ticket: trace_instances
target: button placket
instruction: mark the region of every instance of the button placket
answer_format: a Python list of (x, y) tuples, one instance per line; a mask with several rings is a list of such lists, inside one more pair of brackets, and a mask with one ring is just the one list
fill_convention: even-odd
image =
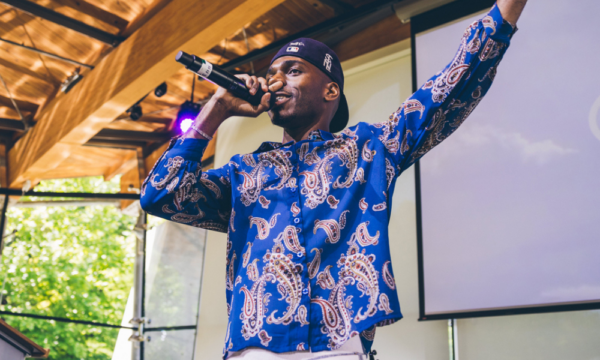
[[(299, 244), (306, 250), (306, 242), (304, 236), (305, 231), (302, 226), (302, 199), (298, 190), (300, 186), (299, 180), (300, 166), (299, 157), (297, 151), (299, 147), (296, 143), (292, 147), (292, 155), (290, 159), (292, 166), (292, 177), (295, 178), (295, 187), (290, 188), (290, 193), (291, 203), (296, 203), (300, 211), (292, 217), (294, 226), (301, 230), (297, 233)], [(309, 294), (310, 280), (308, 277), (308, 257), (306, 251), (307, 250), (296, 252), (297, 261), (303, 265), (303, 269), (301, 273), (302, 283), (304, 284), (304, 288), (302, 289), (301, 302), (305, 307), (307, 312), (307, 320), (310, 319), (310, 298)], [(304, 343), (308, 344), (310, 335), (308, 326), (302, 326), (302, 330), (304, 334)]]

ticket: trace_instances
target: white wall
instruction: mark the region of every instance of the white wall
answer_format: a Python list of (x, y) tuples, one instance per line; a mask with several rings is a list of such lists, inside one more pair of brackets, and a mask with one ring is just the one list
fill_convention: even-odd
[(467, 319), (458, 321), (458, 344), (460, 360), (504, 360), (508, 359), (515, 360), (600, 360), (600, 311), (578, 311), (570, 312), (508, 316), (488, 318)]
[[(392, 220), (390, 226), (390, 238), (392, 258), (402, 310), (405, 318), (396, 324), (378, 329), (374, 346), (382, 360), (399, 359), (421, 360), (448, 359), (447, 327), (445, 321), (429, 322), (418, 322), (418, 289), (414, 187), (414, 173), (411, 168), (403, 174), (397, 182), (393, 204)], [(411, 76), (409, 42), (405, 41), (342, 63), (346, 78), (345, 91), (350, 109), (350, 126), (360, 121), (371, 122), (385, 121), (411, 93)], [(225, 267), (226, 235), (209, 232), (206, 253), (205, 274), (202, 294), (196, 354), (196, 359), (216, 359), (220, 357), (226, 330), (225, 281)], [(252, 152), (264, 141), (281, 141), (282, 129), (272, 126), (269, 117), (265, 114), (256, 119), (233, 118), (226, 121), (219, 130), (215, 162), (216, 167), (223, 166), (234, 154)]]

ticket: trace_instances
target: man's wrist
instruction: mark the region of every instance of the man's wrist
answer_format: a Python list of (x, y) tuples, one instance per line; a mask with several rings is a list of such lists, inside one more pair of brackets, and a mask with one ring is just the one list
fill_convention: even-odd
[(226, 108), (216, 99), (212, 98), (205, 105), (196, 119), (190, 128), (185, 134), (185, 138), (193, 138), (210, 140), (220, 125), (229, 117)]

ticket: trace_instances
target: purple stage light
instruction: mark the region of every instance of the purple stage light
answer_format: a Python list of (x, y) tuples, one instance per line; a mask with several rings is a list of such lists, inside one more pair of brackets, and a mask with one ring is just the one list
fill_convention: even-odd
[(180, 125), (181, 132), (183, 133), (187, 132), (193, 123), (194, 120), (190, 118), (185, 118), (181, 120)]
[(187, 101), (182, 104), (178, 113), (175, 125), (175, 129), (179, 129), (182, 134), (188, 131), (195, 119), (198, 115), (200, 111), (200, 104), (194, 103), (190, 101)]

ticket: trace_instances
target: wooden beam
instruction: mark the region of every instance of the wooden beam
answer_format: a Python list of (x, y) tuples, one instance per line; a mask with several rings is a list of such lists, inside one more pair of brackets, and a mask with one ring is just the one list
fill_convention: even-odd
[(279, 4), (284, 0), (234, 0), (223, 2), (208, 0), (191, 1), (185, 0), (173, 0), (156, 15), (106, 57), (76, 86), (68, 93), (53, 100), (39, 113), (36, 126), (18, 141), (9, 153), (10, 175), (9, 183), (18, 189), (25, 180), (30, 179), (34, 183), (44, 171), (54, 168), (78, 146), (85, 143), (107, 124), (115, 119), (140, 98), (181, 69), (181, 65), (173, 60), (179, 50), (199, 54), (207, 52), (224, 38)]
[(7, 174), (6, 153), (7, 155), (6, 149), (6, 145), (4, 144), (0, 144), (0, 187), (7, 187)]
[(154, 0), (145, 10), (129, 23), (129, 25), (123, 30), (121, 36), (128, 37), (140, 28), (153, 17), (157, 14), (173, 0)]
[[(15, 99), (15, 101), (21, 112), (25, 112), (34, 113), (38, 110), (38, 105), (34, 103), (28, 102), (23, 100)], [(10, 98), (6, 97), (0, 95), (0, 106), (10, 107), (8, 108), (13, 109), (14, 109), (13, 103), (12, 102)]]
[(393, 14), (363, 30), (355, 34), (335, 45), (332, 50), (334, 50), (341, 61), (345, 61), (361, 55), (378, 49), (401, 41), (410, 38), (410, 23), (403, 24), (395, 14)]
[[(135, 166), (122, 175), (120, 181), (121, 193), (134, 193), (138, 192), (141, 187), (138, 167)], [(124, 210), (135, 201), (133, 200), (121, 200), (121, 209)], [(136, 164), (137, 166), (137, 157), (135, 157)]]
[(78, 20), (69, 17), (33, 2), (25, 0), (2, 0), (0, 1), (22, 11), (45, 20), (52, 22), (112, 46), (116, 46), (121, 42), (121, 38), (112, 34), (84, 23)]
[(108, 169), (103, 176), (104, 181), (109, 181), (117, 175), (126, 173), (133, 168), (137, 167), (137, 151), (129, 151), (127, 156), (125, 157), (118, 163)]
[(56, 85), (55, 82), (50, 79), (46, 74), (33, 71), (26, 67), (24, 67), (2, 58), (0, 58), (0, 65), (8, 69), (13, 70), (17, 72), (43, 81), (48, 83), (52, 85)]
[(121, 31), (127, 27), (128, 21), (114, 14), (96, 6), (85, 1), (81, 0), (53, 0), (54, 3), (71, 8), (96, 19), (97, 20), (114, 27)]

